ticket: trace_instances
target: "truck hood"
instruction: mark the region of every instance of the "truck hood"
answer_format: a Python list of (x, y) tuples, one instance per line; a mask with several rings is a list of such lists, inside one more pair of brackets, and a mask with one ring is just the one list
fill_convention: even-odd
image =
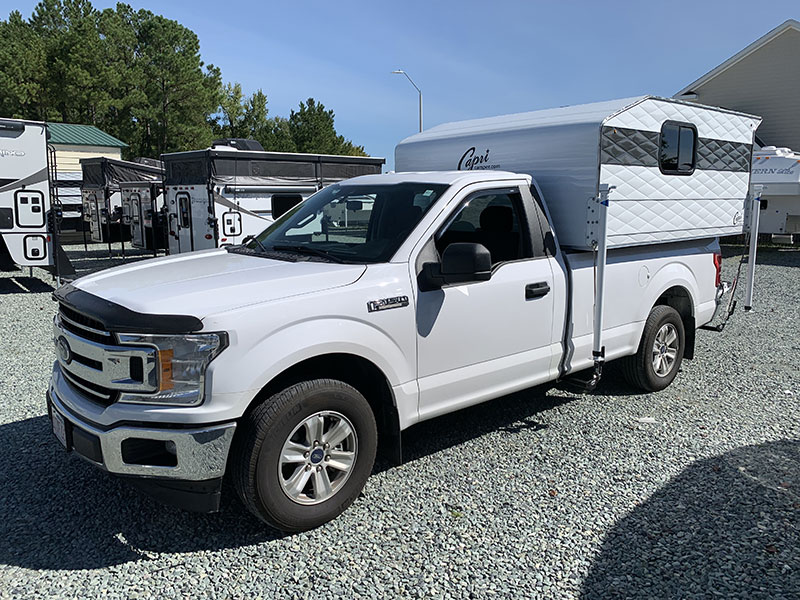
[(348, 285), (358, 280), (367, 268), (363, 265), (339, 264), (301, 259), (297, 262), (288, 262), (256, 256), (229, 253), (224, 248), (144, 261), (107, 270), (78, 279), (72, 284), (77, 288), (135, 311), (144, 313), (192, 315), (201, 319), (209, 315), (253, 304), (291, 297)]

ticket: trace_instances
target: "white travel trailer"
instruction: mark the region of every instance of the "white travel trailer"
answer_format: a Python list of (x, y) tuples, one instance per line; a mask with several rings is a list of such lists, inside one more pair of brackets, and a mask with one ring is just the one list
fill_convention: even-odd
[(800, 154), (787, 148), (777, 148), (773, 146), (766, 146), (754, 152), (751, 183), (753, 187), (760, 186), (760, 213), (758, 230), (760, 234), (770, 234), (790, 240), (792, 235), (800, 234)]
[[(606, 261), (627, 259), (613, 249), (665, 243), (664, 252), (671, 252), (667, 243), (739, 234), (743, 233), (755, 131), (762, 120), (758, 117), (728, 110), (651, 96), (638, 97), (444, 124), (407, 138), (396, 147), (395, 162), (397, 171), (460, 170), (504, 170), (533, 175), (535, 196), (544, 197), (560, 245), (568, 250), (593, 252), (597, 280), (593, 319), (593, 357), (601, 361), (604, 353), (602, 340)], [(645, 270), (638, 275), (642, 286), (654, 275)], [(752, 274), (745, 308), (751, 306)]]
[(56, 277), (73, 272), (69, 261), (58, 243), (58, 208), (51, 205), (50, 163), (47, 141), (47, 125), (42, 122), (12, 119), (0, 119), (0, 263), (5, 269), (17, 266), (42, 267), (51, 271)]
[(127, 238), (129, 234), (127, 225), (124, 221), (121, 190), (120, 184), (127, 181), (160, 181), (163, 173), (161, 168), (145, 164), (102, 157), (93, 157), (80, 160), (83, 177), (83, 181), (81, 190), (84, 220), (89, 223), (90, 237), (93, 242), (109, 242)]
[(165, 220), (163, 186), (161, 180), (145, 180), (121, 182), (120, 186), (122, 201), (122, 222), (130, 227), (130, 233), (131, 245), (136, 248), (153, 250), (155, 254), (160, 249), (166, 248), (166, 233), (163, 221)]
[(213, 248), (224, 245), (240, 243), (245, 237), (260, 233), (279, 216), (324, 186), (355, 176), (380, 173), (386, 159), (380, 158), (269, 152), (258, 150), (242, 150), (226, 145), (216, 145), (204, 150), (166, 154), (162, 156), (165, 167), (164, 181), (168, 218), (167, 225), (170, 254)]

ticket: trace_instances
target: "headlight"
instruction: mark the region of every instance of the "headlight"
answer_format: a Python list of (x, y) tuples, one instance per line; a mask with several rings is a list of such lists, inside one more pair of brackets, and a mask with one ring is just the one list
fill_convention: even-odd
[(122, 393), (119, 402), (189, 405), (201, 404), (204, 395), (205, 373), (210, 362), (227, 346), (228, 341), (226, 333), (208, 333), (203, 334), (168, 335), (119, 334), (120, 344), (145, 345), (156, 347), (158, 359), (158, 390), (150, 394), (132, 394)]

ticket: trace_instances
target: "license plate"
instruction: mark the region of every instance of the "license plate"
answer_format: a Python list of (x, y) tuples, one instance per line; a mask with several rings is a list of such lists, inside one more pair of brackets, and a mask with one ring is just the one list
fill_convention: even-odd
[(67, 440), (65, 423), (64, 419), (56, 410), (52, 410), (52, 426), (53, 432), (62, 445), (67, 449)]

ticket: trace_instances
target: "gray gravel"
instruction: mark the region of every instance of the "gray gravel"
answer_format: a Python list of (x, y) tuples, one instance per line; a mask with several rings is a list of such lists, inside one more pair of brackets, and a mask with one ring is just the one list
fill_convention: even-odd
[[(44, 273), (0, 274), (0, 598), (180, 598), (194, 596), (213, 598), (478, 598), (487, 597), (608, 598), (799, 598), (800, 586), (800, 251), (770, 251), (760, 253), (755, 314), (737, 313), (723, 335), (699, 332), (697, 354), (667, 391), (641, 396), (623, 385), (613, 368), (594, 396), (540, 387), (417, 426), (403, 436), (408, 461), (401, 467), (377, 467), (362, 496), (341, 518), (312, 532), (285, 536), (259, 525), (229, 493), (220, 515), (196, 515), (166, 508), (58, 449), (45, 416), (44, 396), (53, 356), (49, 325), (55, 310)], [(101, 248), (80, 264), (85, 269), (109, 265)], [(726, 257), (725, 268), (729, 273), (739, 258)]]

